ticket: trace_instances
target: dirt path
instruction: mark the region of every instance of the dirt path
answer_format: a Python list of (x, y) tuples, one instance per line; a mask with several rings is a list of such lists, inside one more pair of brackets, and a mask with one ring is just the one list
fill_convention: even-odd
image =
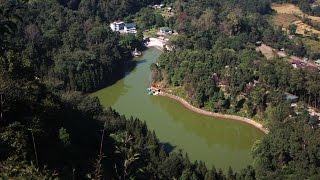
[(268, 130), (262, 126), (263, 125), (259, 123), (254, 121), (254, 120), (247, 118), (234, 115), (223, 114), (219, 113), (215, 113), (198, 108), (195, 107), (182, 98), (168, 93), (162, 92), (161, 92), (157, 95), (167, 97), (175, 100), (179, 102), (184, 106), (190, 110), (203, 115), (215, 117), (225, 119), (229, 119), (243, 122), (253, 126), (266, 134), (270, 131)]

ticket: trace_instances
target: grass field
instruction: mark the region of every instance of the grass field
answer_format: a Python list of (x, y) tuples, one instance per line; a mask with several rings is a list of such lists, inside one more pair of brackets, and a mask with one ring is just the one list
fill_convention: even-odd
[(272, 9), (276, 11), (279, 14), (288, 14), (295, 15), (301, 17), (305, 17), (315, 21), (320, 22), (320, 17), (315, 16), (311, 16), (304, 13), (300, 10), (300, 8), (292, 4), (287, 3), (281, 4), (273, 3), (272, 5)]
[(281, 26), (285, 28), (288, 28), (290, 24), (292, 24), (294, 22), (299, 20), (300, 19), (292, 14), (276, 14), (275, 16), (274, 14), (272, 21), (273, 19), (273, 23), (277, 26)]
[(286, 3), (282, 4), (274, 3), (272, 5), (272, 9), (274, 9), (277, 13), (282, 14), (289, 14), (300, 15), (298, 16), (305, 14), (298, 8), (300, 7), (294, 6), (296, 5)]

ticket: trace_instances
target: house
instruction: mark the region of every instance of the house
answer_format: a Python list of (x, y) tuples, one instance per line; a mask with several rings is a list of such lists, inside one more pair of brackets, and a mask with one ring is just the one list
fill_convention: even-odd
[(136, 28), (136, 24), (134, 23), (125, 23), (124, 28), (124, 33), (136, 34), (137, 32)]
[(122, 21), (116, 21), (112, 23), (110, 23), (110, 29), (111, 27), (112, 31), (114, 31), (122, 33), (130, 33), (134, 34), (137, 33), (136, 28), (136, 24), (134, 23), (126, 23)]
[(159, 31), (160, 34), (165, 35), (171, 35), (173, 33), (172, 29), (171, 29), (168, 27), (161, 27)]
[(122, 21), (116, 21), (112, 23), (110, 23), (110, 27), (112, 30), (113, 31), (119, 32), (120, 31), (124, 29), (125, 23)]

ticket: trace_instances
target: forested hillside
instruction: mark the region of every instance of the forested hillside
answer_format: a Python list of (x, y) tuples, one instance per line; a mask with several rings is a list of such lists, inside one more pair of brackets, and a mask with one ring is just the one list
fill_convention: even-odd
[[(179, 5), (189, 10), (176, 15), (176, 26), (180, 34), (171, 38), (172, 46), (174, 50), (163, 54), (159, 61), (159, 67), (153, 66), (158, 81), (164, 81), (170, 85), (183, 87), (188, 97), (192, 100), (195, 105), (208, 108), (214, 111), (227, 111), (231, 113), (240, 113), (246, 116), (252, 117), (256, 115), (263, 119), (263, 113), (269, 105), (282, 100), (281, 96), (286, 92), (299, 95), (299, 98), (311, 106), (316, 107), (320, 106), (318, 100), (320, 87), (317, 82), (320, 78), (319, 73), (305, 69), (293, 69), (290, 64), (282, 60), (274, 60), (266, 61), (264, 56), (257, 52), (255, 43), (261, 41), (274, 46), (284, 47), (291, 54), (299, 56), (304, 52), (304, 46), (289, 40), (287, 36), (280, 30), (274, 29), (263, 14), (271, 11), (269, 6), (259, 2), (250, 4), (238, 5), (230, 5), (228, 2), (222, 3), (215, 2), (210, 8), (193, 4), (192, 1)], [(271, 91), (274, 93), (266, 93)]]
[[(273, 13), (270, 1), (253, 1), (247, 0), (235, 2), (231, 0), (228, 1), (176, 1), (175, 5), (176, 13), (174, 17), (174, 23), (170, 22), (172, 28), (177, 30), (178, 35), (172, 36), (170, 40), (172, 50), (162, 54), (158, 62), (151, 67), (155, 83), (165, 90), (183, 97), (196, 106), (211, 111), (238, 115), (258, 119), (270, 129), (270, 133), (254, 147), (255, 166), (258, 177), (265, 178), (318, 177), (320, 157), (317, 148), (320, 144), (317, 139), (319, 132), (319, 121), (317, 116), (311, 116), (306, 110), (311, 107), (319, 108), (320, 75), (318, 69), (300, 68), (293, 68), (291, 63), (279, 58), (267, 60), (256, 48), (262, 42), (277, 49), (284, 48), (288, 54), (296, 56), (303, 57), (309, 53), (302, 42), (293, 40), (279, 27), (275, 27), (268, 19)], [(300, 102), (292, 105), (288, 97), (290, 93), (298, 96)]]
[(156, 4), (162, 2), (159, 0), (137, 0), (139, 1), (133, 0), (107, 0), (103, 1), (89, 0), (83, 1), (85, 0), (57, 0), (60, 4), (73, 10), (77, 10), (82, 12), (84, 15), (89, 16), (96, 16), (107, 22), (112, 21), (118, 19), (120, 19), (129, 15), (132, 15), (137, 12), (142, 8), (147, 6), (150, 5)]
[[(242, 171), (235, 173), (231, 168), (225, 173), (212, 167), (207, 167), (201, 162), (193, 162), (181, 151), (171, 151), (171, 145), (160, 142), (154, 132), (148, 130), (146, 124), (137, 119), (124, 117), (111, 109), (103, 109), (98, 99), (88, 97), (77, 91), (90, 92), (109, 84), (120, 77), (124, 65), (131, 59), (130, 50), (126, 44), (127, 39), (111, 31), (108, 26), (109, 22), (135, 13), (142, 14), (140, 8), (159, 2), (150, 0), (139, 1), (123, 0), (119, 1), (85, 0), (54, 1), (48, 0), (31, 0), (27, 2), (0, 0), (0, 179), (196, 179), (286, 179), (291, 178), (320, 179), (320, 143), (318, 139), (320, 134), (318, 118), (311, 117), (304, 106), (319, 107), (319, 72), (310, 71), (305, 69), (294, 69), (286, 62), (277, 59), (268, 60), (255, 50), (255, 43), (261, 40), (276, 47), (285, 47), (290, 50), (289, 54), (298, 55), (305, 51), (302, 44), (292, 42), (282, 31), (271, 26), (265, 17), (272, 13), (270, 2), (263, 0), (256, 1), (248, 0), (215, 0), (165, 1), (173, 3), (176, 15), (162, 23), (176, 29), (179, 34), (170, 40), (173, 51), (166, 51), (152, 68), (156, 82), (164, 83), (166, 87), (179, 88), (193, 104), (213, 111), (234, 114), (263, 119), (271, 131), (261, 141), (256, 143), (252, 152), (254, 159), (253, 167), (243, 167)], [(283, 93), (292, 93), (298, 95), (301, 100), (297, 109), (293, 109)]]
[[(55, 88), (88, 92), (104, 87), (120, 77), (125, 63), (131, 60), (131, 53), (128, 48), (120, 43), (123, 37), (121, 37), (116, 33), (111, 32), (109, 25), (109, 20), (122, 17), (128, 13), (134, 13), (141, 5), (136, 6), (131, 3), (124, 5), (120, 5), (125, 13), (117, 12), (110, 10), (106, 11), (115, 13), (111, 15), (104, 13), (106, 2), (102, 1), (97, 2), (93, 1), (81, 1), (60, 2), (69, 6), (65, 7), (55, 1), (31, 1), (22, 5), (16, 10), (11, 8), (16, 5), (17, 1), (5, 1), (1, 5), (5, 11), (13, 13), (22, 18), (21, 21), (17, 21), (17, 28), (15, 35), (12, 39), (6, 39), (11, 45), (20, 50), (18, 55), (24, 60), (26, 65), (30, 66), (30, 71), (33, 71), (37, 77), (46, 81)], [(77, 9), (72, 11), (74, 4), (78, 4)], [(8, 70), (11, 64), (6, 64)], [(10, 53), (6, 53), (5, 56), (10, 56)], [(112, 4), (106, 3), (112, 7)]]
[[(223, 179), (227, 177), (223, 174), (221, 170), (209, 169), (201, 162), (192, 163), (188, 158), (180, 152), (170, 153), (169, 145), (161, 144), (154, 133), (148, 130), (145, 123), (133, 118), (127, 119), (110, 109), (104, 110), (97, 99), (84, 96), (73, 91), (65, 91), (73, 88), (61, 86), (62, 91), (52, 88), (47, 81), (51, 82), (53, 77), (49, 77), (46, 71), (53, 71), (51, 65), (58, 69), (57, 62), (70, 64), (82, 57), (84, 67), (90, 67), (92, 71), (100, 69), (87, 62), (104, 61), (96, 51), (91, 51), (85, 45), (86, 39), (77, 39), (81, 34), (75, 34), (64, 39), (65, 34), (59, 31), (55, 34), (61, 36), (63, 42), (57, 46), (46, 41), (41, 27), (55, 25), (55, 21), (48, 24), (30, 25), (31, 30), (22, 31), (26, 22), (36, 19), (40, 21), (45, 17), (37, 16), (39, 10), (49, 14), (57, 12), (56, 16), (50, 18), (65, 18), (62, 11), (70, 12), (71, 16), (58, 23), (72, 22), (72, 16), (77, 17), (72, 11), (68, 11), (57, 4), (46, 2), (28, 4), (16, 3), (9, 6), (5, 3), (0, 6), (0, 41), (1, 46), (0, 59), (0, 155), (0, 179), (50, 179), (54, 178), (63, 179), (170, 179), (182, 177), (190, 177), (202, 179)], [(97, 30), (102, 37), (93, 36), (94, 46), (99, 49), (104, 47), (115, 48), (115, 52), (111, 54), (116, 62), (120, 60), (123, 54), (117, 51), (117, 35), (97, 23)], [(241, 173), (235, 174), (230, 170), (228, 177), (243, 176), (254, 177), (253, 169), (249, 167)], [(22, 18), (25, 12), (36, 15), (25, 22)], [(46, 45), (54, 46), (48, 51), (30, 53), (39, 48), (47, 49)], [(30, 39), (24, 36), (24, 33), (30, 33)], [(66, 48), (66, 54), (62, 54), (62, 47)], [(51, 5), (56, 8), (42, 9)], [(61, 71), (61, 76), (70, 74)], [(90, 32), (87, 39), (90, 46), (90, 37)], [(86, 59), (88, 55), (97, 58)], [(116, 67), (110, 66), (112, 71)], [(57, 7), (60, 12), (54, 11)], [(112, 43), (107, 40), (116, 40)], [(91, 76), (87, 74), (83, 78)], [(72, 51), (78, 49), (76, 53)], [(46, 62), (50, 65), (42, 64)]]

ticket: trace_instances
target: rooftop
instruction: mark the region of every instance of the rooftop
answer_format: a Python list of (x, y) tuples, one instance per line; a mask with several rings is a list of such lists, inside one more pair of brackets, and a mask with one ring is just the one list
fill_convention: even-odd
[(115, 24), (123, 24), (125, 22), (118, 20), (113, 22)]
[(163, 31), (167, 31), (165, 32), (172, 31), (171, 28), (167, 27), (161, 27), (160, 30)]
[(136, 26), (136, 24), (134, 23), (125, 23), (125, 27), (129, 29), (137, 27)]

